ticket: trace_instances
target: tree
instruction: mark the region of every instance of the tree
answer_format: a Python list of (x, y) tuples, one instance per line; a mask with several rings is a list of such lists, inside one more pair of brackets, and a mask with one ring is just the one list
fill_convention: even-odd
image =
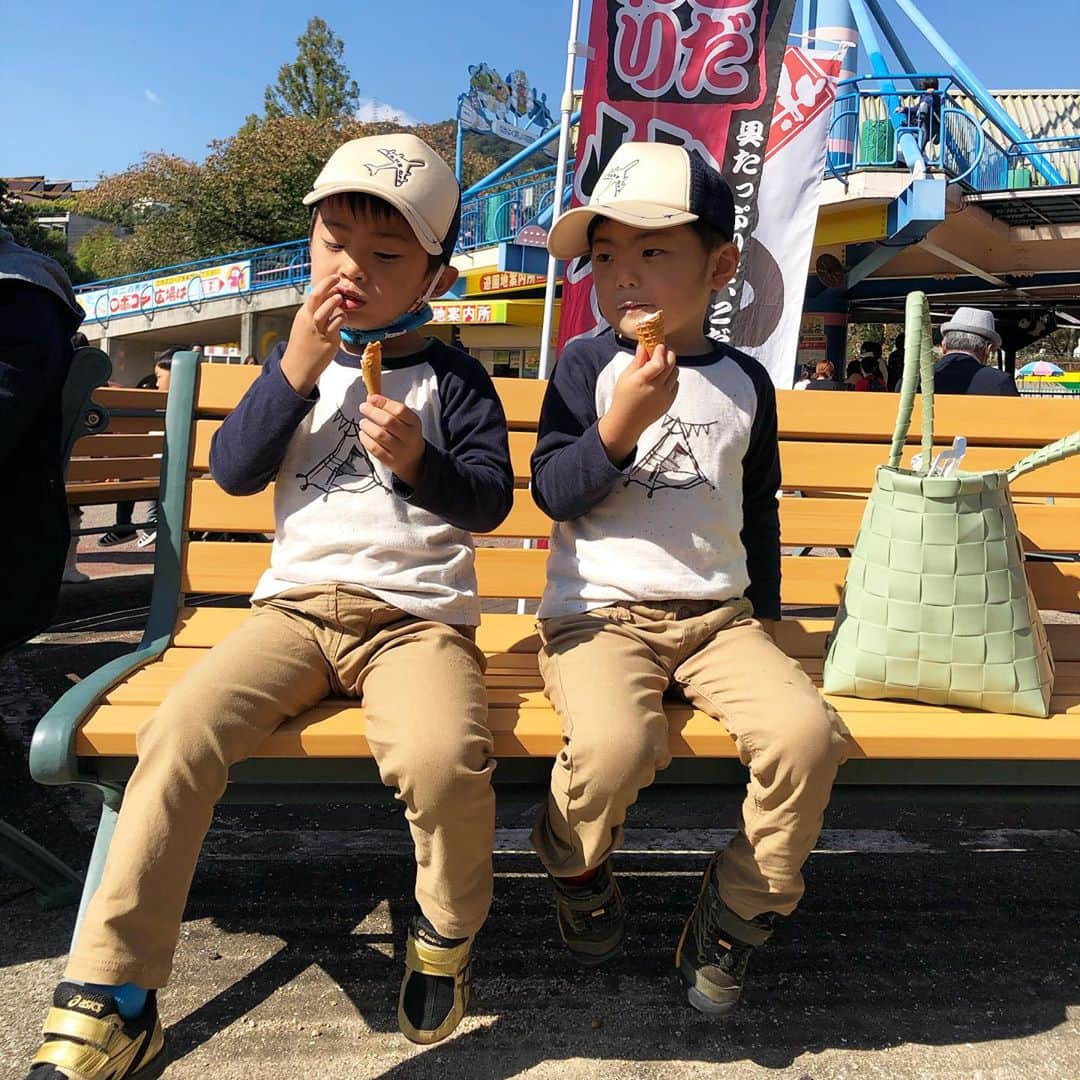
[(36, 218), (55, 210), (54, 204), (43, 204), (40, 209), (36, 209), (10, 193), (5, 182), (0, 178), (0, 225), (11, 232), (16, 242), (28, 248), (51, 257), (61, 264), (73, 282), (78, 283), (88, 280), (87, 276), (78, 266), (68, 251), (64, 237), (61, 233), (43, 228), (38, 224)]
[(295, 62), (281, 65), (276, 82), (265, 89), (265, 112), (268, 119), (299, 116), (317, 120), (329, 120), (354, 114), (359, 104), (359, 88), (343, 62), (344, 44), (321, 17), (312, 17), (303, 35), (297, 39), (298, 53)]
[[(290, 116), (244, 124), (234, 136), (211, 144), (205, 162), (197, 163), (164, 153), (152, 154), (122, 173), (102, 179), (95, 188), (79, 195), (79, 211), (132, 229), (132, 235), (112, 240), (94, 233), (80, 245), (79, 257), (93, 277), (119, 276), (186, 261), (300, 239), (308, 233), (309, 211), (301, 202), (328, 157), (344, 140), (401, 130), (394, 124), (366, 124), (350, 119), (317, 120)], [(432, 146), (450, 164), (454, 160), (456, 128), (451, 120), (409, 129)], [(496, 163), (492, 158), (467, 151), (464, 163), (466, 185), (488, 174)]]

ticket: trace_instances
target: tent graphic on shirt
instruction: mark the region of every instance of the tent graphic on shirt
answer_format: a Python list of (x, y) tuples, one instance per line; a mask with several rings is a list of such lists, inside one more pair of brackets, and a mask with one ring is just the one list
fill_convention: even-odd
[(648, 498), (652, 498), (657, 489), (689, 490), (703, 484), (713, 486), (703, 473), (691, 447), (690, 436), (696, 434), (707, 434), (715, 423), (689, 424), (676, 417), (664, 416), (662, 423), (665, 433), (658, 443), (637, 462), (624, 481), (624, 488), (634, 482), (646, 488)]
[(351, 493), (363, 493), (377, 487), (386, 489), (365, 450), (358, 440), (360, 428), (358, 421), (348, 419), (339, 409), (335, 413), (332, 421), (342, 433), (334, 449), (306, 473), (297, 473), (301, 492), (313, 487), (324, 492), (324, 500), (334, 491), (347, 491)]

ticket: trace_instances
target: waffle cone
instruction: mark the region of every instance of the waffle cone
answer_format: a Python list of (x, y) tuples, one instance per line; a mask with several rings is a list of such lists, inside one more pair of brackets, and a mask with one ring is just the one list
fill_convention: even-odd
[(638, 341), (645, 347), (650, 357), (657, 346), (665, 344), (665, 331), (663, 310), (658, 310), (639, 321), (636, 330)]
[(361, 370), (368, 396), (381, 394), (381, 377), (382, 343), (377, 341), (366, 344), (362, 357)]

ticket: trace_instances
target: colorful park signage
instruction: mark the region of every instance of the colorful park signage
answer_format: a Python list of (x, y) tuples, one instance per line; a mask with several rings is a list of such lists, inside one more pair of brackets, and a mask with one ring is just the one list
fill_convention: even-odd
[(513, 271), (485, 270), (469, 273), (466, 277), (465, 293), (469, 296), (542, 287), (546, 280), (546, 275)]
[(530, 145), (543, 132), (555, 125), (555, 119), (547, 102), (547, 93), (538, 93), (523, 70), (516, 70), (504, 77), (486, 63), (469, 66), (470, 81), (468, 90), (458, 98), (458, 122), (463, 130), (492, 134), (522, 146)]
[(499, 300), (488, 302), (477, 302), (470, 300), (458, 300), (438, 301), (432, 303), (433, 315), (432, 323), (438, 325), (481, 326), (502, 326), (541, 327), (543, 318), (543, 301), (539, 299)]
[[(748, 243), (756, 222), (757, 200), (781, 62), (794, 10), (794, 0), (593, 0), (589, 36), (592, 57), (587, 68), (579, 132), (573, 203), (584, 204), (613, 151), (624, 141), (666, 141), (687, 146), (723, 172), (731, 184), (736, 202), (736, 242), (742, 247)], [(573, 337), (596, 330), (598, 316), (588, 261), (576, 260), (567, 267), (560, 346)], [(718, 299), (711, 317), (713, 336), (729, 341), (742, 290), (741, 276)]]
[(188, 272), (77, 293), (76, 297), (86, 314), (87, 321), (105, 322), (114, 317), (148, 313), (156, 309), (188, 303), (194, 305), (204, 300), (243, 293), (250, 288), (250, 260), (210, 267)]

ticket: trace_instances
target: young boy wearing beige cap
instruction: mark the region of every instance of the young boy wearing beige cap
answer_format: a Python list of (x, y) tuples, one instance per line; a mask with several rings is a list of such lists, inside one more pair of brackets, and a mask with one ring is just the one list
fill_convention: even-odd
[[(45, 1039), (29, 1075), (33, 1080), (158, 1077), (167, 1062), (154, 992), (167, 982), (196, 859), (231, 765), (251, 755), (277, 726), (331, 696), (363, 699), (367, 741), (383, 779), (403, 802), (417, 853), (416, 912), (410, 926), (398, 1014), (401, 1030), (414, 1042), (433, 1043), (453, 1032), (468, 1005), (470, 948), (491, 904), (494, 827), (493, 758), (481, 654), (474, 641), (479, 615), (471, 531), (490, 531), (509, 511), (513, 486), (504, 414), (487, 373), (469, 356), (417, 332), (432, 315), (427, 300), (451, 287), (457, 274), (449, 265), (460, 220), (460, 191), (453, 173), (430, 147), (410, 134), (352, 140), (333, 153), (310, 192), (312, 289), (294, 319), (288, 342), (269, 357), (261, 374), (213, 439), (210, 470), (230, 495), (252, 494), (274, 481), (276, 528), (270, 566), (253, 592), (253, 613), (180, 681), (138, 735), (139, 761), (129, 782), (100, 885), (91, 900), (45, 1024)], [(368, 393), (359, 369), (365, 343), (383, 343), (382, 392)]]
[[(841, 724), (797, 663), (780, 652), (767, 627), (780, 617), (779, 464), (775, 390), (757, 361), (706, 336), (712, 297), (728, 283), (738, 266), (732, 194), (721, 176), (697, 154), (673, 145), (630, 143), (621, 145), (600, 177), (588, 204), (558, 218), (548, 246), (561, 260), (590, 255), (600, 310), (611, 328), (571, 342), (560, 357), (543, 404), (532, 468), (533, 497), (555, 521), (539, 621), (544, 687), (562, 720), (564, 744), (553, 768), (550, 794), (532, 835), (536, 850), (553, 880), (559, 929), (568, 948), (582, 963), (599, 964), (620, 949), (624, 933), (624, 903), (609, 860), (621, 844), (627, 809), (671, 759), (663, 695), (674, 691), (727, 728), (750, 775), (740, 828), (727, 848), (711, 859), (675, 955), (690, 1004), (707, 1015), (722, 1016), (738, 1002), (751, 951), (769, 938), (775, 916), (791, 914), (803, 894), (802, 866), (814, 845), (845, 743)], [(641, 342), (661, 311), (667, 339), (650, 350)]]

